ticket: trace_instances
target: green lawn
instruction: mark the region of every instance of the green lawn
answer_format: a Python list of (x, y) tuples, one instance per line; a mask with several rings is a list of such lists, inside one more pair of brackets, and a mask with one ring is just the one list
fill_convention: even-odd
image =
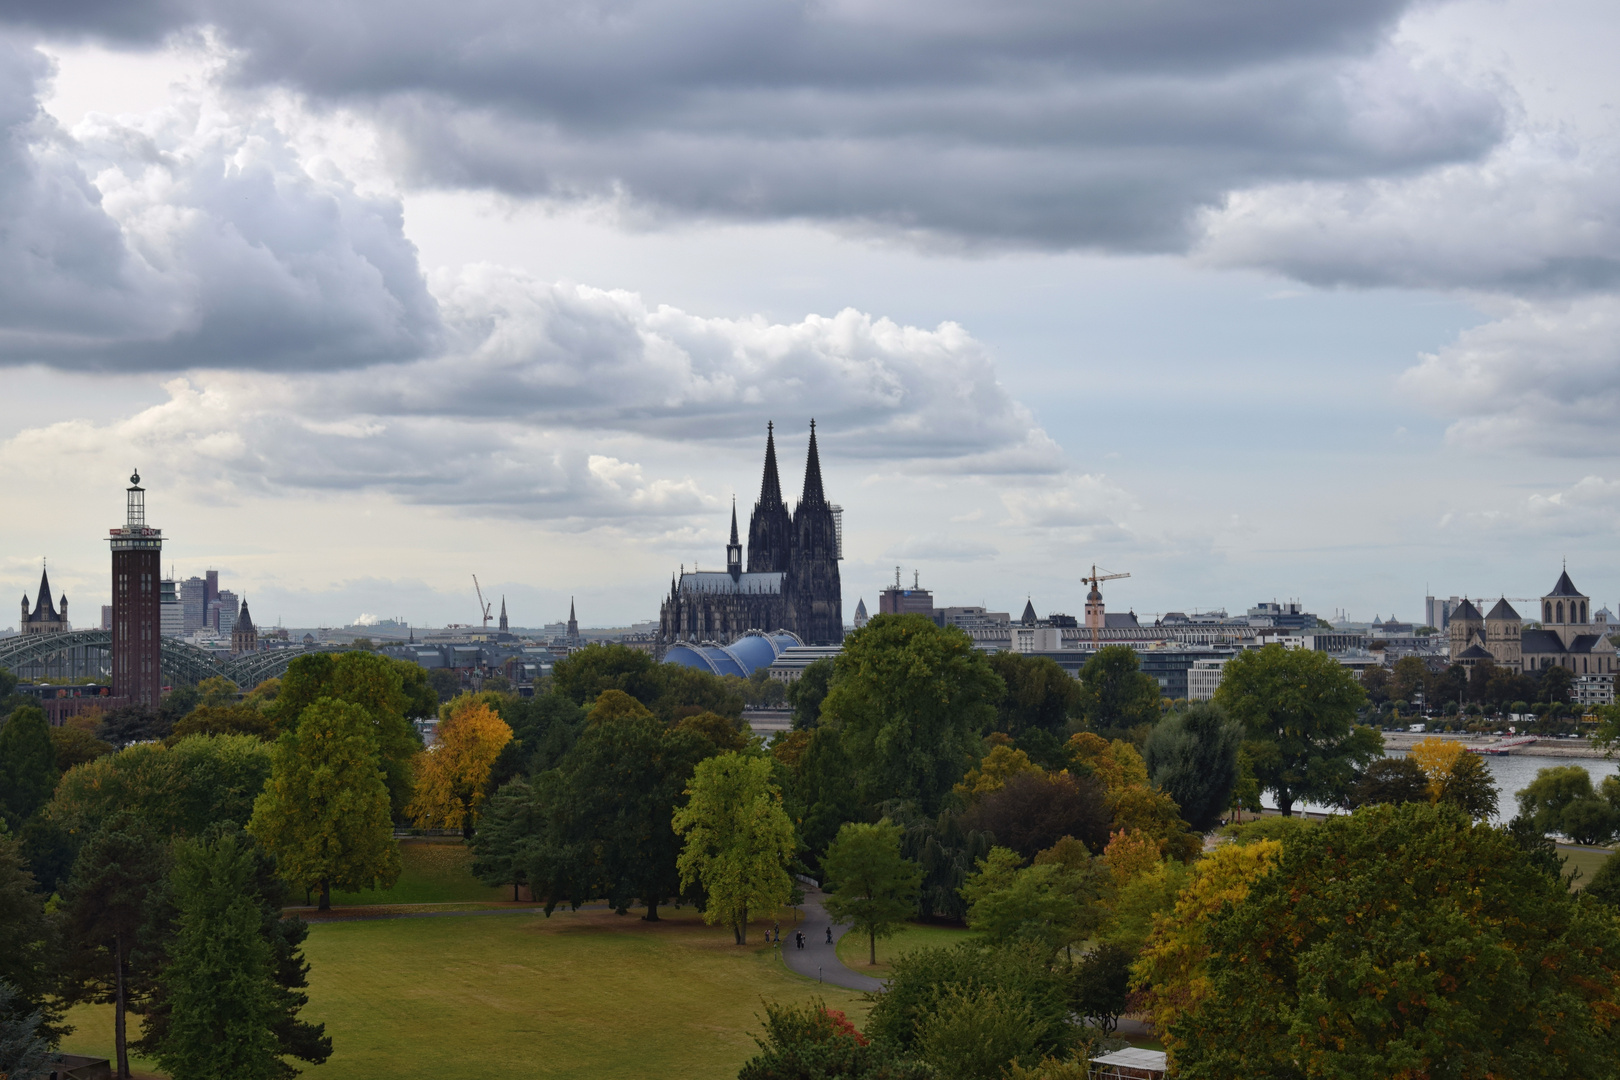
[(962, 928), (929, 924), (907, 923), (887, 939), (880, 938), (876, 944), (878, 965), (869, 965), (870, 949), (867, 935), (852, 931), (841, 937), (835, 949), (839, 959), (848, 967), (858, 972), (881, 978), (889, 972), (893, 960), (904, 953), (923, 948), (942, 948), (976, 938), (977, 934)]
[[(314, 1080), (480, 1080), (491, 1075), (551, 1077), (720, 1080), (731, 1076), (756, 1049), (752, 1040), (767, 1001), (804, 1001), (818, 996), (862, 1024), (869, 1006), (860, 995), (791, 975), (771, 947), (760, 944), (768, 919), (754, 924), (750, 946), (738, 948), (725, 928), (707, 927), (689, 907), (656, 924), (599, 910), (559, 911), (551, 917), (518, 912), (314, 924), (305, 948), (312, 967), (308, 1018), (324, 1022), (337, 1047), (329, 1063), (308, 1073)], [(76, 1009), (72, 1019), (82, 1029), (63, 1046), (75, 1052), (111, 1055), (110, 1009), (97, 1007)], [(781, 921), (791, 931), (791, 911)]]
[(511, 887), (489, 887), (478, 882), (470, 873), (472, 854), (460, 840), (405, 840), (399, 844), (403, 867), (401, 876), (392, 889), (366, 891), (358, 893), (333, 893), (332, 904), (346, 906), (472, 902), (511, 901)]
[(1577, 868), (1581, 873), (1574, 885), (1574, 889), (1579, 889), (1593, 878), (1597, 870), (1613, 853), (1610, 849), (1579, 847), (1571, 845), (1559, 844), (1558, 851), (1563, 856), (1565, 873)]

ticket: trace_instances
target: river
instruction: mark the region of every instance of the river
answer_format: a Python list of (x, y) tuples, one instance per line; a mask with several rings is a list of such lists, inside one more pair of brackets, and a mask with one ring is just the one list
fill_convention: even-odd
[[(1586, 769), (1592, 778), (1594, 787), (1598, 786), (1605, 777), (1620, 774), (1620, 760), (1539, 756), (1534, 754), (1509, 755), (1482, 755), (1499, 790), (1498, 812), (1492, 821), (1503, 825), (1517, 813), (1516, 793), (1526, 787), (1533, 780), (1540, 769), (1575, 765)], [(1295, 803), (1295, 808), (1317, 813), (1333, 812), (1328, 808), (1310, 804)], [(1268, 794), (1261, 800), (1268, 809), (1275, 809), (1275, 800)]]

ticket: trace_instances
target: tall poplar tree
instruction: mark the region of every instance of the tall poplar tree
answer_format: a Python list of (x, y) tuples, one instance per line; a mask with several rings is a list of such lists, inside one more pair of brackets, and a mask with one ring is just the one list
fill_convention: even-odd
[(375, 729), (367, 710), (347, 702), (323, 698), (305, 708), (294, 731), (283, 734), (274, 748), (271, 777), (256, 801), (249, 829), (276, 858), (284, 876), (291, 882), (319, 891), (319, 910), (329, 910), (331, 890), (354, 891), (375, 887), (391, 887), (401, 871), (400, 855), (392, 837), (389, 792), (380, 763)]

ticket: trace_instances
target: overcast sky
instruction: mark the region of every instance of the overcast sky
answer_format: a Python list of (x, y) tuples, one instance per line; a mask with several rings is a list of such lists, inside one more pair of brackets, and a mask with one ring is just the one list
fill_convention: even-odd
[(1295, 597), (1320, 614), (1418, 618), (1423, 593), (1534, 596), (1550, 588), (1565, 557), (1576, 584), (1612, 609), (1620, 596), (1614, 537), (1620, 522), (1620, 8), (1596, 1), (1001, 0), (624, 0), (588, 5), (542, 0), (11, 0), (0, 14), (0, 353), (1, 583), (32, 598), (44, 558), (78, 625), (94, 624), (109, 592), (105, 529), (119, 523), (129, 469), (139, 466), (179, 575), (217, 569), (264, 623), (344, 625), (365, 613), (430, 625), (476, 620), (473, 573), (522, 626), (564, 618), (572, 595), (587, 626), (651, 619), (678, 566), (720, 567), (732, 496), (745, 516), (757, 494), (766, 422), (776, 422), (786, 489), (798, 493), (810, 418), (816, 418), (829, 497), (845, 506), (845, 619), (902, 567), (947, 603), (1079, 612), (1090, 564), (1133, 574), (1106, 590), (1110, 610), (1201, 610)]

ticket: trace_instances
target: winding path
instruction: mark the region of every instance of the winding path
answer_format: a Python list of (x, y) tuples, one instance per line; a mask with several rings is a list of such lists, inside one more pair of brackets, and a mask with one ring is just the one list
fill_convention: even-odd
[[(807, 890), (801, 907), (806, 917), (798, 929), (805, 934), (806, 941), (803, 949), (797, 948), (792, 934), (781, 944), (783, 958), (791, 971), (819, 981), (856, 991), (875, 991), (882, 988), (882, 982), (870, 976), (861, 974), (846, 967), (836, 955), (835, 944), (850, 928), (850, 924), (832, 924), (822, 902), (822, 893), (818, 890)], [(826, 927), (832, 925), (833, 945), (827, 942)]]

